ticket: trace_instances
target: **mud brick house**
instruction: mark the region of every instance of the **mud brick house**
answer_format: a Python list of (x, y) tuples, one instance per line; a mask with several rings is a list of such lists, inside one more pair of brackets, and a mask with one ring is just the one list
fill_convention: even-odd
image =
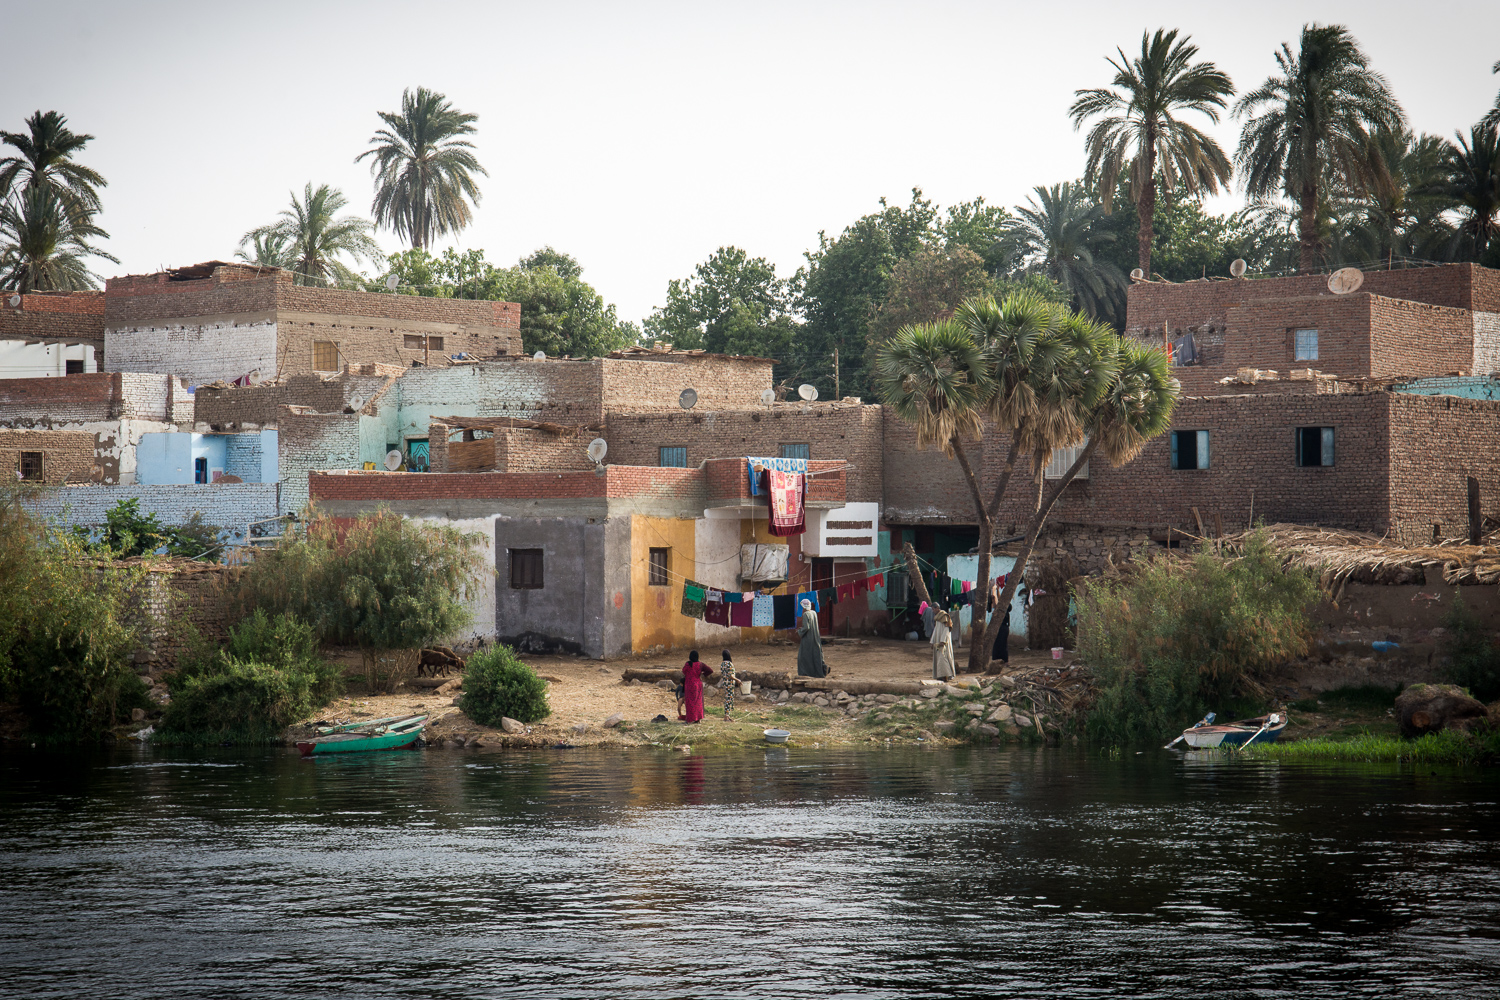
[(350, 364), (372, 363), (446, 365), (452, 356), (489, 357), (520, 351), (519, 305), (512, 303), (418, 297), (295, 285), (291, 271), (215, 261), (151, 274), (109, 278), (104, 295), (104, 368), (111, 371), (159, 371), (187, 377), (194, 386), (221, 380), (258, 380), (299, 373), (337, 373)]
[(0, 378), (52, 377), (98, 371), (98, 361), (104, 347), (104, 295), (97, 291), (23, 293), (0, 290)]
[[(334, 516), (353, 516), (382, 506), (411, 517), (438, 519), (478, 534), (480, 545), (496, 572), (475, 605), (478, 630), (529, 649), (564, 649), (598, 657), (768, 639), (770, 628), (726, 628), (680, 614), (685, 582), (736, 591), (754, 589), (741, 575), (744, 549), (786, 545), (788, 579), (767, 592), (790, 593), (865, 577), (877, 567), (875, 505), (847, 505), (843, 462), (812, 462), (808, 506), (825, 521), (834, 515), (860, 520), (860, 530), (839, 528), (781, 539), (768, 533), (764, 505), (750, 497), (745, 457), (711, 459), (694, 468), (609, 465), (589, 471), (452, 473), (327, 472), (311, 475), (311, 494), (321, 510)], [(824, 623), (836, 631), (861, 630), (883, 617), (882, 593), (864, 594), (825, 610)], [(817, 580), (819, 562), (829, 562), (828, 579)]]

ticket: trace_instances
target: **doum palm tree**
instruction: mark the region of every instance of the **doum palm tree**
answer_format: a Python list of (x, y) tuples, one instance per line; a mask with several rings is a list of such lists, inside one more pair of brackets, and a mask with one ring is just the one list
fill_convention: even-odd
[(89, 241), (107, 235), (84, 218), (79, 220), (51, 186), (39, 185), (26, 188), (0, 206), (0, 287), (24, 292), (80, 290), (97, 287), (98, 280), (82, 259), (91, 255), (119, 264), (118, 259), (92, 245)]
[(403, 90), (401, 113), (377, 112), (388, 128), (378, 130), (369, 142), (377, 144), (356, 158), (356, 162), (372, 156), (371, 168), (376, 180), (372, 213), (377, 224), (391, 229), (415, 248), (429, 248), (437, 237), (464, 229), (473, 220), (469, 201), (478, 206), (481, 196), (473, 175), (488, 175), (473, 152), (472, 143), (460, 137), (474, 133), (477, 115), (456, 111), (444, 95), (419, 87), (414, 94)]
[(1094, 250), (1101, 242), (1114, 240), (1114, 235), (1095, 228), (1104, 212), (1084, 184), (1064, 182), (1049, 188), (1038, 186), (1026, 207), (1018, 206), (1016, 217), (1009, 223), (1009, 231), (1017, 241), (1017, 252), (1024, 262), (1026, 271), (1045, 275), (1071, 294), (1074, 307), (1096, 318), (1106, 318), (1115, 311), (1126, 283), (1125, 277), (1113, 264), (1095, 259)]
[(1395, 132), (1405, 128), (1405, 115), (1383, 77), (1369, 68), (1368, 59), (1343, 26), (1305, 25), (1296, 54), (1285, 42), (1275, 56), (1280, 72), (1241, 98), (1234, 108), (1235, 117), (1247, 118), (1235, 158), (1250, 197), (1263, 200), (1285, 195), (1298, 206), (1299, 271), (1309, 273), (1319, 264), (1318, 205), (1329, 184), (1357, 194), (1390, 187), (1389, 171), (1372, 136), (1380, 130)]
[(378, 263), (384, 261), (380, 249), (370, 234), (371, 222), (358, 216), (335, 216), (347, 203), (341, 192), (326, 185), (314, 189), (309, 181), (300, 201), (293, 191), (291, 207), (281, 212), (278, 221), (249, 231), (240, 240), (240, 247), (255, 246), (257, 255), (275, 248), (295, 273), (297, 283), (321, 285), (332, 281), (343, 284), (356, 283), (360, 277), (338, 258), (346, 256)]
[(1102, 115), (1086, 137), (1087, 163), (1085, 179), (1099, 190), (1105, 212), (1113, 210), (1113, 196), (1121, 173), (1128, 172), (1130, 192), (1139, 216), (1138, 265), (1145, 275), (1150, 275), (1158, 175), (1169, 193), (1182, 186), (1189, 194), (1217, 193), (1220, 184), (1227, 183), (1233, 170), (1227, 156), (1212, 138), (1178, 117), (1184, 112), (1199, 112), (1216, 124), (1234, 89), (1229, 77), (1210, 62), (1193, 62), (1199, 49), (1175, 31), (1157, 30), (1154, 35), (1143, 33), (1140, 55), (1132, 61), (1118, 48), (1119, 60), (1107, 59), (1116, 72), (1112, 84), (1119, 90), (1099, 88), (1076, 91), (1077, 99), (1069, 111), (1077, 130), (1086, 119)]
[[(51, 191), (78, 223), (87, 224), (88, 218), (99, 211), (101, 206), (97, 189), (108, 185), (106, 180), (96, 171), (73, 161), (72, 156), (93, 139), (92, 135), (74, 133), (66, 127), (66, 117), (55, 111), (43, 113), (38, 110), (25, 121), (29, 131), (22, 133), (0, 131), (0, 142), (15, 149), (16, 153), (0, 159), (0, 200), (4, 200), (13, 190), (42, 187)], [(92, 235), (108, 236), (100, 231)]]

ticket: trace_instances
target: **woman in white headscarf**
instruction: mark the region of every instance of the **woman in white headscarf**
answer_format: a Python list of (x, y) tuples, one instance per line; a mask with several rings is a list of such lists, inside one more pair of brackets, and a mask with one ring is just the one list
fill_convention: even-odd
[(953, 651), (951, 617), (947, 611), (939, 610), (935, 612), (933, 633), (929, 641), (933, 647), (933, 678), (943, 680), (954, 678), (956, 672)]
[(809, 599), (802, 599), (801, 604), (802, 613), (798, 631), (801, 637), (798, 654), (798, 672), (799, 676), (826, 677), (828, 670), (823, 654), (817, 616)]

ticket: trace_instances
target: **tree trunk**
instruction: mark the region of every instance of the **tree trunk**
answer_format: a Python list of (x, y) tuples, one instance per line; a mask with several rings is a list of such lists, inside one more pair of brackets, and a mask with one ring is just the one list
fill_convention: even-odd
[(1156, 190), (1154, 172), (1156, 154), (1154, 139), (1154, 128), (1148, 127), (1148, 131), (1145, 155), (1147, 164), (1146, 177), (1137, 205), (1139, 221), (1138, 242), (1138, 265), (1147, 279), (1152, 275), (1151, 267), (1152, 246), (1154, 239), (1154, 212), (1156, 204)]
[(909, 542), (904, 542), (902, 552), (906, 562), (911, 583), (916, 591), (916, 595), (921, 602), (931, 603), (931, 598), (926, 588), (925, 584), (913, 545)]
[[(1012, 436), (1005, 466), (999, 478), (989, 507), (982, 518), (982, 524), (988, 527), (988, 539), (982, 526), (976, 577), (976, 588), (982, 588), (987, 607), (990, 584), (993, 573), (994, 524), (998, 521), (1002, 499), (1011, 478), (1017, 457), (1020, 437), (1019, 431), (1014, 431)], [(995, 638), (983, 641), (988, 632), (988, 624), (982, 611), (973, 614), (968, 668), (970, 673), (981, 673), (988, 667)]]
[(1299, 273), (1311, 274), (1317, 268), (1317, 224), (1316, 220), (1317, 190), (1315, 185), (1304, 185), (1300, 193), (1299, 214)]
[[(979, 543), (977, 549), (981, 574), (988, 571), (989, 555), (993, 542), (993, 524), (983, 500), (977, 476), (970, 464), (959, 440), (955, 437), (951, 443), (970, 490), (971, 498), (974, 502), (979, 523)], [(971, 613), (971, 641), (969, 653), (969, 665), (971, 672), (983, 669), (983, 665), (977, 663), (980, 648), (975, 642), (982, 634), (984, 618), (982, 607), (979, 611)], [(979, 582), (985, 578), (980, 574)]]
[[(1041, 529), (1061, 493), (1088, 461), (1097, 446), (1097, 440), (1090, 440), (1061, 479), (1057, 480), (1050, 490), (1045, 490), (1042, 501), (1028, 526), (1021, 550), (1011, 571), (1005, 588), (996, 606), (997, 610), (1008, 606), (1012, 602)], [(1004, 614), (995, 614), (982, 640), (988, 649), (994, 644)]]

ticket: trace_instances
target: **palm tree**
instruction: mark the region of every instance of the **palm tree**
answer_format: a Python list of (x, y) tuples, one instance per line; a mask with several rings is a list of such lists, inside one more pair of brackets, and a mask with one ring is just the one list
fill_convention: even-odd
[(96, 288), (98, 280), (82, 259), (92, 254), (118, 264), (117, 258), (91, 245), (89, 240), (107, 235), (85, 219), (77, 219), (55, 189), (45, 185), (35, 185), (24, 189), (0, 207), (0, 286), (23, 291), (77, 290)]
[(1200, 112), (1215, 124), (1234, 89), (1229, 77), (1210, 62), (1192, 62), (1199, 49), (1185, 38), (1178, 40), (1178, 32), (1159, 29), (1153, 35), (1143, 33), (1140, 56), (1132, 61), (1118, 48), (1119, 60), (1107, 59), (1116, 72), (1111, 89), (1078, 90), (1070, 112), (1076, 131), (1087, 118), (1102, 115), (1085, 139), (1088, 156), (1085, 179), (1100, 191), (1105, 212), (1112, 212), (1114, 192), (1121, 172), (1129, 170), (1131, 194), (1136, 203), (1139, 220), (1139, 268), (1150, 276), (1158, 170), (1167, 192), (1175, 191), (1179, 184), (1192, 194), (1217, 193), (1219, 184), (1227, 183), (1233, 170), (1227, 156), (1212, 138), (1176, 116), (1185, 111)]
[[(1481, 120), (1480, 124), (1500, 126), (1500, 93), (1497, 93), (1495, 103), (1493, 107)], [(1492, 68), (1492, 73), (1500, 74), (1500, 61), (1497, 61)]]
[(339, 190), (322, 185), (315, 190), (309, 181), (300, 202), (293, 191), (291, 208), (281, 212), (279, 221), (249, 231), (241, 239), (239, 246), (256, 245), (257, 253), (262, 249), (284, 244), (287, 264), (298, 272), (295, 280), (300, 284), (324, 284), (331, 278), (340, 283), (356, 283), (359, 277), (337, 258), (344, 255), (379, 263), (385, 259), (370, 233), (371, 222), (356, 216), (334, 217), (348, 202)]
[(1285, 42), (1275, 57), (1280, 71), (1235, 104), (1234, 116), (1247, 119), (1236, 156), (1249, 196), (1262, 200), (1284, 194), (1297, 204), (1299, 212), (1300, 271), (1307, 274), (1317, 266), (1317, 206), (1326, 186), (1334, 185), (1359, 193), (1389, 188), (1389, 173), (1371, 138), (1377, 130), (1397, 131), (1405, 127), (1405, 116), (1383, 77), (1368, 68), (1368, 59), (1345, 27), (1305, 25), (1296, 55)]
[(439, 236), (464, 229), (473, 219), (467, 199), (477, 206), (481, 196), (472, 174), (488, 175), (472, 151), (472, 143), (459, 137), (475, 133), (476, 115), (455, 111), (444, 95), (419, 87), (414, 94), (403, 90), (401, 113), (377, 112), (388, 128), (378, 130), (370, 141), (377, 145), (356, 157), (356, 162), (373, 156), (372, 172), (376, 177), (376, 192), (372, 210), (376, 223), (390, 228), (416, 248), (427, 248)]
[(1441, 216), (1454, 205), (1450, 198), (1435, 190), (1446, 177), (1448, 144), (1439, 137), (1425, 134), (1419, 137), (1404, 129), (1397, 132), (1381, 130), (1372, 138), (1390, 177), (1390, 186), (1364, 195), (1344, 194), (1335, 209), (1347, 217), (1348, 231), (1344, 234), (1339, 261), (1360, 262), (1411, 256), (1427, 257), (1453, 234)]
[(1467, 257), (1476, 261), (1484, 255), (1492, 240), (1500, 235), (1500, 132), (1496, 125), (1481, 123), (1472, 127), (1468, 140), (1456, 132), (1457, 146), (1449, 144), (1444, 159), (1446, 177), (1430, 185), (1429, 191), (1447, 199), (1460, 210), (1461, 220), (1449, 244), (1448, 255), (1451, 259)]
[[(43, 113), (38, 110), (25, 121), (29, 131), (25, 133), (0, 132), (0, 142), (16, 149), (18, 154), (0, 158), (0, 201), (18, 187), (31, 188), (40, 186), (51, 190), (77, 221), (84, 222), (101, 208), (97, 189), (108, 184), (97, 171), (72, 161), (72, 156), (93, 139), (92, 135), (72, 133), (66, 126), (66, 117), (54, 111)], [(103, 232), (93, 234), (108, 237)]]
[(246, 252), (243, 242), (235, 255), (237, 259), (260, 266), (294, 269), (297, 265), (289, 246), (289, 239), (284, 233), (272, 231), (256, 231), (251, 234), (250, 253)]
[(1094, 257), (1095, 246), (1114, 237), (1095, 228), (1104, 211), (1082, 184), (1065, 182), (1051, 188), (1035, 187), (1036, 199), (1028, 199), (1028, 207), (1019, 206), (1010, 229), (1018, 241), (1018, 254), (1026, 263), (1024, 271), (1044, 274), (1069, 292), (1076, 308), (1096, 318), (1105, 318), (1116, 312), (1126, 281), (1119, 269)]

